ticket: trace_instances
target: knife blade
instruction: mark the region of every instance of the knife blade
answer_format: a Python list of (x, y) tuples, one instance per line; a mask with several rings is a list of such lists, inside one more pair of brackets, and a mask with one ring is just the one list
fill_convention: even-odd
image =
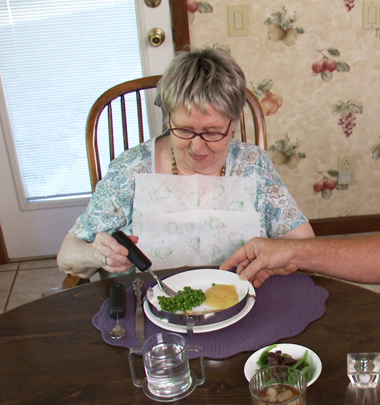
[(135, 324), (135, 329), (137, 338), (141, 342), (145, 342), (145, 322), (143, 310), (142, 305), (142, 293), (141, 289), (144, 282), (139, 278), (135, 278), (132, 284), (136, 299)]

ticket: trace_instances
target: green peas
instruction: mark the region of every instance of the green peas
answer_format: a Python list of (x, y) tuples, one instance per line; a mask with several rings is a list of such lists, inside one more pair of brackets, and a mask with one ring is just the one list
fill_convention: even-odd
[(206, 298), (205, 293), (200, 289), (194, 290), (190, 287), (186, 286), (183, 290), (178, 291), (178, 295), (172, 297), (158, 296), (157, 298), (162, 310), (174, 313), (178, 311), (188, 311), (197, 306), (201, 304)]

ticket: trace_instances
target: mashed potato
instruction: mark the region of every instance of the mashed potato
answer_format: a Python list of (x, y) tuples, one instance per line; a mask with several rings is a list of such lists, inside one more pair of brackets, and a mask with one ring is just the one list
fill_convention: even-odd
[(205, 294), (206, 294), (206, 298), (205, 303), (211, 307), (219, 309), (225, 309), (230, 307), (238, 303), (239, 297), (235, 285), (217, 284), (207, 290)]

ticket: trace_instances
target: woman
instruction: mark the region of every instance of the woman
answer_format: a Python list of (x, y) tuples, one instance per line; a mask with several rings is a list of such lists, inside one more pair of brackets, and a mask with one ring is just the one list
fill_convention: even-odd
[(246, 84), (243, 72), (233, 59), (223, 51), (209, 48), (199, 51), (180, 53), (171, 63), (158, 84), (156, 102), (162, 109), (169, 127), (165, 133), (124, 152), (111, 163), (107, 175), (100, 181), (85, 213), (81, 216), (65, 238), (58, 255), (58, 265), (62, 271), (88, 278), (101, 266), (103, 277), (134, 270), (131, 263), (127, 258), (128, 250), (109, 235), (120, 229), (132, 239), (151, 259), (155, 269), (188, 265), (218, 265), (253, 236), (280, 238), (301, 238), (314, 236), (312, 228), (276, 172), (265, 151), (232, 138), (246, 99)]

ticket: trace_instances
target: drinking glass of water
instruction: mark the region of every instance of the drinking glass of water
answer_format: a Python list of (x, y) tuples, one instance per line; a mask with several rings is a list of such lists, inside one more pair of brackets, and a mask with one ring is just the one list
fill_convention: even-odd
[[(129, 354), (129, 361), (134, 385), (143, 388), (145, 394), (152, 399), (159, 401), (178, 400), (188, 395), (194, 390), (196, 386), (205, 383), (204, 372), (203, 352), (201, 347), (193, 345), (188, 345), (184, 337), (176, 333), (164, 332), (153, 335), (146, 340), (141, 347), (131, 348)], [(200, 379), (190, 370), (188, 354), (191, 351), (197, 352), (200, 357), (202, 376)], [(143, 381), (136, 379), (135, 369), (133, 361), (134, 354), (142, 355), (146, 379)]]

